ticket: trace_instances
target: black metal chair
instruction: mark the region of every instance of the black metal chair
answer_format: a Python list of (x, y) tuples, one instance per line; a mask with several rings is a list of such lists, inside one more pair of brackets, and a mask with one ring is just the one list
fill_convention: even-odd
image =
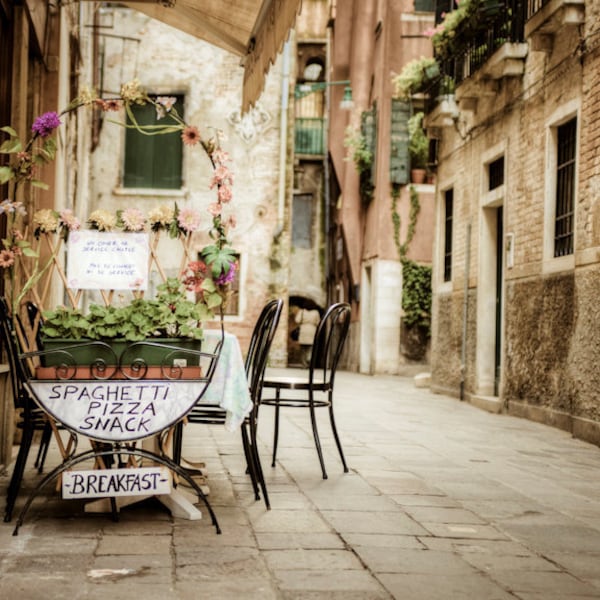
[(327, 406), (333, 433), (345, 473), (348, 469), (335, 423), (333, 404), (334, 381), (337, 368), (349, 327), (351, 310), (347, 303), (337, 303), (330, 306), (320, 321), (315, 334), (307, 376), (298, 378), (282, 377), (264, 377), (263, 392), (274, 389), (275, 397), (262, 397), (259, 403), (275, 406), (272, 466), (275, 466), (279, 433), (279, 413), (281, 407), (300, 407), (309, 408), (313, 435), (322, 471), (323, 479), (327, 479), (322, 450), (318, 432), (315, 409)]
[[(6, 507), (3, 521), (8, 522), (12, 519), (12, 513), (21, 485), (25, 468), (35, 432), (42, 431), (42, 438), (40, 445), (40, 450), (36, 459), (36, 467), (41, 471), (53, 430), (52, 425), (43, 410), (39, 408), (29, 393), (25, 384), (26, 379), (25, 366), (19, 357), (17, 336), (6, 300), (0, 297), (0, 336), (9, 362), (10, 378), (15, 410), (20, 413), (20, 418), (16, 425), (22, 432), (19, 449), (7, 491)], [(70, 432), (70, 440), (66, 447), (61, 448), (63, 458), (74, 450), (76, 443), (76, 436)], [(22, 326), (16, 318), (17, 326)]]
[[(259, 485), (262, 492), (266, 508), (271, 508), (259, 455), (256, 436), (259, 402), (268, 356), (280, 318), (283, 306), (283, 300), (275, 299), (265, 305), (254, 327), (245, 361), (245, 369), (249, 385), (249, 390), (253, 405), (251, 411), (241, 426), (242, 442), (247, 465), (247, 471), (250, 476), (256, 500), (260, 500)], [(186, 417), (189, 424), (224, 424), (226, 419), (226, 411), (217, 406), (199, 404), (195, 405)], [(175, 429), (173, 444), (173, 455), (175, 463), (180, 464), (182, 451), (183, 423), (179, 422)]]

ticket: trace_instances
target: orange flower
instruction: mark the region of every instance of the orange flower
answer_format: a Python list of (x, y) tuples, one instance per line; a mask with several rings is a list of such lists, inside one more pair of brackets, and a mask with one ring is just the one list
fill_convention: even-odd
[(201, 138), (199, 130), (194, 126), (186, 126), (181, 135), (184, 144), (191, 146), (198, 144), (200, 142)]

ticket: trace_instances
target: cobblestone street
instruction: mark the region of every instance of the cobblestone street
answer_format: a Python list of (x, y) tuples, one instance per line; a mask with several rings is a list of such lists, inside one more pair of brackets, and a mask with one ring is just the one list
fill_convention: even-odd
[[(580, 600), (600, 597), (600, 449), (556, 429), (509, 416), (486, 413), (458, 400), (415, 387), (412, 377), (363, 376), (340, 371), (337, 382), (336, 418), (351, 473), (343, 473), (324, 410), (318, 415), (329, 479), (322, 479), (306, 411), (284, 408), (277, 468), (270, 468), (272, 408), (261, 407), (260, 440), (272, 507), (268, 512), (262, 501), (255, 501), (247, 475), (239, 436), (219, 426), (187, 426), (184, 436), (184, 456), (191, 461), (205, 461), (211, 502), (224, 532), (218, 536), (207, 517), (195, 522), (174, 517), (154, 498), (121, 510), (119, 523), (106, 514), (85, 514), (82, 502), (62, 500), (52, 487), (33, 504), (17, 536), (12, 535), (16, 518), (27, 495), (40, 477), (30, 464), (12, 522), (0, 526), (0, 597), (24, 600), (59, 599), (259, 599), (546, 600)], [(55, 443), (45, 471), (58, 461)], [(0, 477), (3, 500), (9, 476)]]

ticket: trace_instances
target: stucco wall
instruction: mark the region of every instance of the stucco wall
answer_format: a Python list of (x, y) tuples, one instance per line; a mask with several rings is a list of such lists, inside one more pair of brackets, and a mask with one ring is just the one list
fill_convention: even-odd
[[(138, 43), (121, 44), (109, 39), (106, 43), (105, 90), (119, 89), (122, 82), (137, 76), (150, 94), (184, 93), (185, 97), (185, 121), (197, 125), (204, 139), (214, 135), (215, 130), (222, 130), (224, 138), (223, 147), (231, 156), (231, 169), (234, 173), (233, 200), (230, 206), (238, 225), (230, 233), (231, 245), (242, 254), (240, 309), (239, 317), (227, 317), (227, 329), (240, 336), (243, 349), (247, 344), (253, 325), (263, 305), (272, 295), (287, 296), (288, 239), (286, 215), (279, 202), (281, 61), (272, 67), (267, 78), (265, 90), (254, 110), (244, 117), (240, 114), (243, 71), (236, 56), (153, 20), (132, 9), (118, 8), (115, 12), (115, 26), (111, 33), (137, 39)], [(214, 199), (215, 191), (209, 189), (211, 166), (200, 147), (184, 148), (183, 191), (153, 191), (149, 193), (134, 193), (121, 187), (124, 138), (124, 128), (105, 122), (94, 154), (91, 175), (89, 210), (100, 207), (113, 211), (133, 204), (146, 212), (159, 205), (177, 203), (180, 208), (193, 207), (206, 216), (206, 232), (211, 223), (207, 208)], [(176, 275), (181, 259), (166, 242), (161, 259), (171, 275)], [(285, 363), (285, 341), (283, 333), (279, 331), (272, 354), (273, 363)], [(200, 248), (210, 240), (204, 232), (194, 239), (195, 247)], [(123, 122), (124, 114), (108, 113), (107, 117)], [(285, 185), (290, 185), (286, 173)]]

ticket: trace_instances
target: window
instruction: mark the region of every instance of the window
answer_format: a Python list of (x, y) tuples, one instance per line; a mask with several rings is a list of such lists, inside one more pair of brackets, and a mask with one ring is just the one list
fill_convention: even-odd
[(313, 194), (295, 194), (293, 198), (292, 217), (292, 246), (299, 248), (311, 249), (312, 245), (312, 232)]
[(504, 156), (503, 156), (491, 162), (488, 166), (488, 191), (491, 191), (503, 185), (504, 183)]
[[(150, 136), (141, 133), (135, 129), (127, 128), (125, 136), (125, 152), (123, 182), (124, 188), (180, 189), (182, 185), (182, 144), (180, 132)], [(136, 121), (142, 125), (168, 124), (172, 119), (168, 114), (158, 122), (156, 115), (156, 108), (151, 104), (131, 105), (131, 110)], [(179, 95), (175, 104), (178, 114), (183, 118), (183, 96)], [(127, 124), (132, 123), (128, 115)]]
[(444, 281), (450, 281), (452, 273), (452, 237), (453, 215), (453, 188), (445, 191), (445, 205), (444, 209), (445, 213), (444, 240)]
[(555, 221), (554, 244), (554, 257), (558, 257), (573, 254), (574, 199), (575, 193), (575, 165), (576, 151), (577, 119), (575, 118), (557, 127), (557, 133), (556, 137), (557, 143), (556, 187)]

